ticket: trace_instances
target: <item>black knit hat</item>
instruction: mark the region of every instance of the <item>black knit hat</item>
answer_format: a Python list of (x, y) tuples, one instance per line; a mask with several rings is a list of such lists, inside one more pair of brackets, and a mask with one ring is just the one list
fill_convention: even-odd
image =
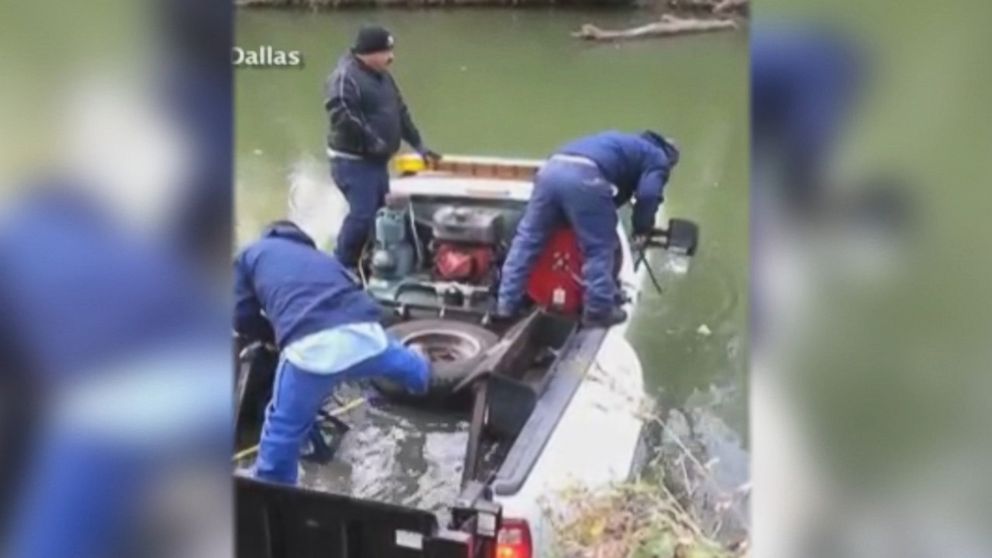
[(394, 44), (394, 39), (391, 33), (386, 29), (380, 26), (364, 26), (359, 31), (352, 50), (355, 54), (368, 54), (392, 49)]
[(663, 150), (669, 160), (670, 165), (673, 167), (678, 163), (680, 157), (680, 153), (676, 144), (655, 131), (646, 130), (640, 134), (642, 138), (650, 142)]

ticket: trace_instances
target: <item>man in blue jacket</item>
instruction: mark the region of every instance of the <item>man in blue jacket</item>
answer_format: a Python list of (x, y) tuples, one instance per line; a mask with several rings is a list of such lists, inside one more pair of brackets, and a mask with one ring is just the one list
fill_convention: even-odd
[(264, 423), (256, 467), (256, 476), (269, 481), (293, 484), (297, 481), (300, 447), (310, 432), (320, 409), (338, 382), (378, 375), (389, 379), (414, 392), (423, 393), (428, 389), (430, 370), (426, 357), (389, 337), (379, 323), (380, 309), (333, 257), (318, 250), (312, 239), (290, 221), (280, 221), (267, 228), (260, 239), (240, 253), (236, 261), (235, 311), (234, 324), (237, 333), (249, 339), (274, 340), (282, 353)]
[(860, 59), (861, 51), (849, 38), (829, 28), (806, 25), (781, 25), (761, 25), (754, 29), (750, 40), (752, 180), (752, 192), (779, 197), (789, 209), (806, 211), (812, 209), (828, 192), (829, 164), (834, 154), (834, 148), (847, 116), (863, 85), (865, 69)]
[(356, 267), (362, 249), (372, 228), (376, 211), (382, 206), (389, 188), (388, 161), (399, 150), (401, 138), (427, 160), (436, 160), (441, 157), (426, 147), (395, 82), (388, 69), (394, 58), (393, 52), (394, 38), (385, 28), (369, 25), (361, 29), (351, 50), (341, 58), (326, 84), (325, 105), (330, 121), (330, 132), (327, 139), (333, 180), (348, 202), (349, 210), (338, 236), (335, 253), (339, 261), (347, 267)]
[(751, 104), (750, 256), (751, 274), (749, 283), (752, 344), (765, 343), (776, 314), (767, 308), (777, 300), (770, 281), (768, 259), (781, 247), (770, 241), (774, 230), (807, 222), (816, 215), (840, 215), (837, 210), (860, 212), (872, 206), (884, 212), (898, 211), (906, 198), (892, 196), (893, 192), (855, 188), (837, 188), (830, 167), (841, 135), (869, 77), (862, 46), (839, 30), (796, 20), (753, 27), (750, 42)]
[(663, 189), (679, 157), (679, 151), (673, 143), (655, 132), (646, 131), (638, 135), (612, 131), (607, 131), (578, 139), (560, 148), (541, 169), (536, 177), (532, 194), (504, 265), (498, 298), (497, 317), (513, 316), (520, 311), (526, 282), (532, 268), (551, 233), (563, 223), (568, 223), (576, 233), (584, 259), (583, 278), (585, 285), (583, 323), (589, 326), (609, 326), (626, 320), (626, 313), (616, 305), (616, 280), (613, 273), (617, 238), (617, 208), (634, 199), (632, 226), (635, 237), (645, 237), (653, 229), (655, 216), (663, 197)]
[(77, 177), (62, 176), (30, 184), (28, 194), (0, 213), (0, 463), (0, 538), (0, 556), (13, 558), (114, 557), (147, 543), (141, 519), (147, 519), (150, 497), (176, 467), (197, 466), (231, 459), (223, 449), (230, 438), (230, 355), (224, 310), (203, 284), (202, 268), (191, 266), (192, 258), (160, 235), (173, 214), (142, 211), (141, 227), (134, 226), (134, 204), (120, 204), (114, 188), (95, 189)]

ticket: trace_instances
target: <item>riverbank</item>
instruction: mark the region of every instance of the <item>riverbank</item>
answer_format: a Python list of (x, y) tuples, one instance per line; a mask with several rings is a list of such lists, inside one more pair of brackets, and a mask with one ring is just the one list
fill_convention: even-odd
[(658, 415), (646, 415), (649, 425), (646, 431), (649, 444), (647, 464), (636, 479), (592, 492), (579, 485), (562, 492), (545, 510), (558, 534), (556, 556), (563, 558), (627, 558), (631, 557), (716, 558), (743, 558), (750, 554), (750, 517), (748, 511), (751, 490), (749, 476), (731, 482), (717, 470), (719, 458), (708, 451), (706, 441), (700, 434), (715, 427), (705, 413), (686, 414), (672, 409), (663, 421)]
[(462, 7), (547, 7), (551, 6), (602, 7), (646, 7), (656, 3), (652, 1), (636, 0), (235, 0), (235, 6), (242, 8), (281, 8), (322, 10), (327, 9), (370, 8), (439, 8)]

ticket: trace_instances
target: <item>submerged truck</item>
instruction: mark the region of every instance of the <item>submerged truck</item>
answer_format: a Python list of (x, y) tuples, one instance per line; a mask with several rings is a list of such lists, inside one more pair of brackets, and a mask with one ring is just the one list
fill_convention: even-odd
[[(236, 542), (238, 558), (531, 558), (549, 555), (555, 535), (547, 512), (565, 488), (577, 485), (594, 488), (629, 478), (643, 457), (642, 372), (636, 353), (624, 338), (629, 321), (607, 328), (580, 328), (577, 313), (582, 300), (581, 253), (567, 228), (552, 237), (527, 286), (532, 309), (514, 324), (493, 323), (489, 314), (501, 267), (526, 204), (540, 161), (450, 156), (428, 169), (416, 158), (399, 158), (387, 205), (377, 215), (374, 239), (363, 255), (358, 280), (383, 309), (383, 324), (405, 344), (419, 344), (431, 357), (435, 373), (429, 395), (417, 399), (380, 380), (373, 387), (397, 415), (425, 408), (468, 424), (456, 494), (441, 510), (381, 501), (321, 487), (273, 485), (253, 479), (244, 469), (236, 475)], [(239, 450), (256, 443), (278, 356), (269, 348), (254, 344), (239, 353), (236, 429)], [(631, 316), (640, 286), (636, 257), (619, 228), (617, 279), (625, 308)], [(692, 222), (672, 218), (665, 229), (658, 229), (649, 245), (690, 256), (694, 253), (699, 232)]]

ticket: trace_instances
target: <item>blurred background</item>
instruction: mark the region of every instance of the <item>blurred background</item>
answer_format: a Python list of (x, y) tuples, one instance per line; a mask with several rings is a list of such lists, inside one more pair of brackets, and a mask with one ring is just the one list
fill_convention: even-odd
[(992, 83), (981, 53), (989, 52), (988, 3), (957, 2), (936, 7), (904, 2), (785, 2), (756, 0), (752, 7), (752, 140), (751, 181), (752, 403), (754, 551), (757, 556), (988, 556), (992, 551), (990, 535), (989, 426), (992, 407), (986, 349), (989, 332), (987, 190), (983, 187), (991, 129), (983, 107)]
[(139, 2), (109, 0), (65, 5), (3, 1), (0, 5), (0, 170), (0, 555), (7, 557), (215, 556), (230, 555), (230, 340), (228, 311), (231, 195), (231, 16), (225, 2), (167, 0)]

